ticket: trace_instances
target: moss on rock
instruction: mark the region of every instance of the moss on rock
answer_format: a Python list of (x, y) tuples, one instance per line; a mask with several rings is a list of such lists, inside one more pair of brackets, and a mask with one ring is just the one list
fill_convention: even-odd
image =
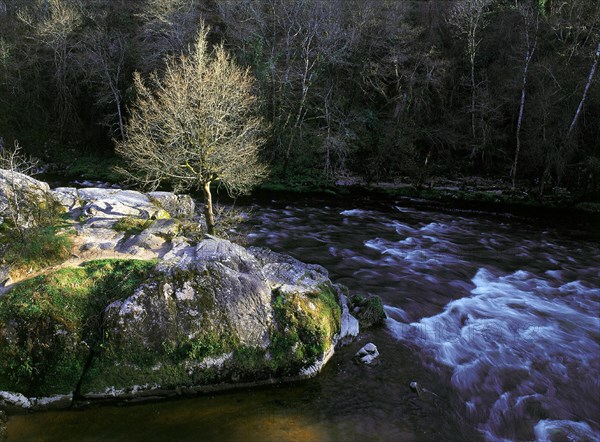
[(315, 292), (303, 294), (295, 293), (286, 294), (275, 292), (273, 302), (276, 324), (271, 333), (271, 343), (268, 349), (271, 367), (274, 371), (287, 375), (297, 374), (298, 370), (313, 365), (329, 348), (332, 344), (334, 336), (340, 331), (341, 317), (341, 308), (337, 300), (337, 296), (330, 284), (324, 284)]
[(387, 316), (384, 309), (382, 299), (378, 296), (372, 296), (366, 297), (359, 295), (355, 295), (351, 297), (351, 302), (350, 309), (354, 315), (359, 321), (361, 327), (367, 328), (383, 324)]
[[(312, 269), (313, 277), (303, 277), (304, 285), (282, 284), (276, 280), (265, 278), (264, 266), (242, 248), (222, 240), (208, 240), (202, 244), (181, 249), (178, 259), (164, 260), (157, 267), (155, 261), (119, 260), (92, 261), (79, 268), (67, 268), (23, 282), (9, 291), (0, 301), (0, 389), (22, 393), (27, 396), (45, 396), (68, 393), (89, 398), (129, 396), (170, 392), (191, 391), (221, 383), (257, 382), (316, 373), (329, 356), (342, 331), (339, 291), (319, 269)], [(274, 276), (299, 275), (304, 264), (273, 255), (270, 264)], [(285, 269), (275, 273), (272, 267), (282, 262)]]
[(129, 296), (144, 279), (155, 265), (154, 261), (99, 260), (86, 263), (83, 267), (63, 269), (17, 284), (0, 299), (0, 390), (16, 391), (31, 396), (43, 396), (73, 392), (81, 376), (90, 353), (99, 341), (102, 310), (109, 302)]
[(136, 235), (142, 232), (149, 227), (152, 222), (151, 220), (138, 218), (132, 216), (129, 216), (118, 219), (113, 226), (113, 229), (117, 231), (122, 232), (128, 235)]

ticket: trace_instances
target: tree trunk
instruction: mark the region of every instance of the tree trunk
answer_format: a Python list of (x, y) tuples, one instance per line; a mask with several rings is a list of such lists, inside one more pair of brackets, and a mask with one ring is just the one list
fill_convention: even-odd
[(211, 235), (215, 235), (215, 223), (213, 211), (212, 198), (210, 187), (211, 182), (209, 182), (204, 184), (203, 189), (204, 196), (205, 200), (205, 206), (204, 211), (207, 228), (207, 233)]
[[(475, 144), (476, 135), (475, 120), (476, 89), (475, 76), (475, 52), (471, 56), (471, 105), (470, 109), (471, 119), (471, 124), (472, 136)], [(475, 153), (475, 146), (473, 150), (472, 157)]]
[(587, 95), (595, 74), (599, 58), (600, 58), (600, 41), (596, 49), (594, 60), (588, 77), (588, 79), (584, 89), (582, 97), (579, 104), (569, 128), (567, 133), (567, 137), (570, 136), (577, 122), (582, 109), (586, 99)]
[(524, 61), (522, 84), (521, 94), (518, 118), (516, 132), (516, 147), (513, 165), (511, 170), (512, 182), (512, 191), (514, 192), (516, 188), (516, 179), (518, 162), (521, 145), (521, 140), (520, 135), (522, 126), (526, 94), (528, 75), (528, 70), (532, 59), (536, 50), (539, 21), (538, 17), (536, 15), (535, 32), (533, 43), (531, 42), (529, 28), (529, 16), (525, 14), (525, 29), (526, 49)]

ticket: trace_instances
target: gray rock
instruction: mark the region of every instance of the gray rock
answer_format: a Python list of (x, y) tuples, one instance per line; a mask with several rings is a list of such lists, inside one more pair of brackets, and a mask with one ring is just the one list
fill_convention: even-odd
[(195, 203), (191, 196), (183, 194), (184, 195), (177, 195), (170, 192), (156, 191), (147, 193), (148, 197), (158, 206), (167, 211), (172, 217), (179, 218), (192, 218), (195, 214)]
[(30, 409), (32, 405), (30, 400), (26, 397), (20, 393), (16, 393), (4, 391), (0, 391), (0, 409)]
[(9, 266), (4, 265), (0, 265), (0, 287), (2, 287), (6, 285), (10, 285), (11, 283), (10, 269)]
[(81, 207), (81, 201), (78, 195), (77, 189), (72, 187), (59, 187), (50, 191), (54, 197), (67, 211), (71, 211)]
[[(260, 265), (244, 248), (225, 240), (207, 239), (194, 246), (185, 247), (177, 254), (167, 257), (158, 265), (157, 270), (161, 274), (159, 282), (151, 282), (141, 288), (130, 298), (120, 303), (116, 303), (108, 307), (104, 316), (113, 329), (112, 335), (135, 336), (145, 348), (162, 348), (163, 342), (172, 342), (178, 334), (192, 339), (200, 333), (199, 327), (203, 327), (202, 333), (206, 333), (209, 327), (214, 334), (231, 333), (242, 345), (265, 348), (269, 345), (269, 331), (273, 321), (271, 302), (271, 290), (262, 277)], [(171, 327), (177, 323), (177, 330)]]
[[(53, 200), (48, 184), (23, 174), (4, 169), (0, 169), (0, 214), (5, 218), (8, 216), (15, 219), (20, 226), (25, 227), (29, 227), (33, 220), (28, 210), (23, 210), (27, 207), (32, 207), (48, 200)], [(19, 207), (14, 203), (17, 201)]]
[(277, 253), (268, 249), (252, 247), (247, 250), (253, 254), (263, 267), (263, 272), (271, 288), (276, 288), (285, 293), (304, 293), (312, 291), (318, 286), (328, 281), (329, 279), (327, 270), (319, 265), (304, 263), (290, 256)]
[(377, 347), (373, 343), (369, 343), (364, 346), (356, 353), (355, 357), (359, 362), (371, 366), (376, 364), (379, 353)]
[(350, 342), (359, 335), (360, 330), (359, 321), (355, 317), (350, 314), (349, 309), (347, 304), (347, 300), (346, 296), (340, 294), (342, 309), (341, 324), (340, 339), (343, 344), (346, 344)]
[(139, 234), (128, 237), (124, 237), (115, 247), (116, 250), (122, 253), (136, 255), (141, 251), (146, 250), (153, 252), (158, 256), (163, 256), (173, 247), (171, 242), (179, 232), (179, 221), (172, 219), (162, 219), (154, 221), (145, 229)]

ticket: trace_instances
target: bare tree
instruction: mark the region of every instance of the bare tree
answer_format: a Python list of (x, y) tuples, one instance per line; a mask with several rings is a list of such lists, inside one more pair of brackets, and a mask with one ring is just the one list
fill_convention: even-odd
[[(27, 187), (21, 186), (21, 181), (28, 178), (22, 176), (30, 174), (35, 171), (38, 165), (38, 161), (24, 154), (17, 140), (15, 140), (13, 148), (5, 147), (0, 137), (0, 167), (3, 171), (6, 179), (7, 191), (0, 200), (0, 214), (4, 216), (8, 216), (12, 225), (16, 232), (23, 236), (25, 231), (35, 220), (35, 213), (40, 201), (28, 194)], [(40, 189), (40, 195), (44, 191)]]
[(567, 137), (569, 137), (577, 123), (580, 114), (582, 110), (586, 100), (589, 90), (594, 78), (600, 56), (600, 42), (598, 42), (593, 59), (593, 61), (582, 95), (581, 99), (579, 103), (567, 132)]
[(516, 185), (516, 178), (519, 156), (521, 148), (521, 132), (526, 96), (529, 68), (537, 47), (539, 24), (539, 14), (535, 6), (531, 7), (523, 7), (518, 10), (523, 19), (524, 25), (524, 38), (525, 42), (524, 59), (520, 100), (519, 110), (517, 122), (516, 135), (516, 145), (514, 161), (511, 169), (512, 185), (512, 190), (515, 191)]
[(138, 17), (143, 24), (139, 32), (142, 52), (141, 68), (144, 73), (157, 69), (162, 69), (162, 63), (166, 56), (184, 53), (196, 35), (198, 24), (201, 18), (201, 7), (204, 2), (200, 0), (146, 0), (141, 8)]
[[(107, 116), (107, 126), (113, 130), (113, 135), (117, 130), (121, 140), (125, 139), (124, 126), (124, 120), (121, 87), (124, 74), (126, 49), (125, 37), (119, 31), (110, 33), (107, 29), (97, 28), (89, 34), (85, 42), (86, 50), (84, 56), (84, 64), (89, 77), (92, 82), (100, 86), (97, 100), (99, 104), (114, 106), (114, 112)], [(115, 128), (115, 118), (117, 127)]]
[(73, 94), (68, 82), (69, 65), (73, 51), (79, 42), (73, 39), (75, 32), (82, 22), (83, 18), (77, 1), (53, 0), (36, 0), (34, 9), (21, 9), (18, 14), (21, 21), (29, 27), (33, 39), (50, 50), (53, 67), (53, 78), (56, 91), (56, 111), (61, 132), (65, 130), (75, 117), (75, 112)]
[(263, 121), (257, 114), (257, 98), (252, 94), (253, 80), (247, 70), (243, 70), (234, 63), (221, 45), (216, 47), (213, 54), (209, 54), (207, 40), (208, 29), (202, 25), (189, 56), (168, 59), (164, 77), (160, 78), (156, 73), (151, 76), (151, 87), (145, 85), (139, 74), (135, 74), (134, 83), (138, 96), (134, 104), (131, 117), (126, 126), (126, 140), (117, 144), (117, 152), (127, 160), (134, 172), (128, 173), (129, 177), (147, 186), (155, 188), (163, 182), (170, 182), (177, 190), (198, 189), (203, 191), (206, 203), (205, 214), (208, 233), (215, 234), (215, 226), (210, 185), (214, 182), (222, 183), (231, 194), (245, 192), (267, 172), (258, 157), (265, 129)]
[(467, 55), (469, 59), (470, 67), (470, 77), (471, 99), (470, 109), (471, 121), (471, 134), (474, 140), (476, 137), (476, 100), (478, 85), (476, 78), (476, 60), (481, 42), (481, 38), (480, 34), (486, 25), (485, 13), (492, 0), (459, 0), (450, 12), (448, 19), (451, 25), (457, 30), (458, 34), (466, 39), (467, 49)]

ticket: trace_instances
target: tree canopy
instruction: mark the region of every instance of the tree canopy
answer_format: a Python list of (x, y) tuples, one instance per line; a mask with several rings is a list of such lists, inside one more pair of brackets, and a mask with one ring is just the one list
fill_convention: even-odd
[(155, 188), (166, 181), (179, 191), (192, 189), (203, 190), (206, 200), (206, 220), (209, 233), (214, 233), (214, 219), (212, 211), (211, 184), (217, 182), (225, 186), (230, 194), (245, 193), (265, 175), (266, 168), (259, 158), (259, 150), (263, 143), (266, 127), (264, 121), (258, 114), (258, 100), (252, 93), (253, 80), (248, 70), (237, 66), (221, 44), (209, 52), (207, 40), (208, 29), (202, 26), (188, 55), (170, 58), (163, 75), (154, 72), (146, 85), (139, 73), (134, 74), (134, 85), (137, 96), (125, 129), (125, 140), (117, 144), (117, 151), (129, 164), (128, 176), (146, 186)]

